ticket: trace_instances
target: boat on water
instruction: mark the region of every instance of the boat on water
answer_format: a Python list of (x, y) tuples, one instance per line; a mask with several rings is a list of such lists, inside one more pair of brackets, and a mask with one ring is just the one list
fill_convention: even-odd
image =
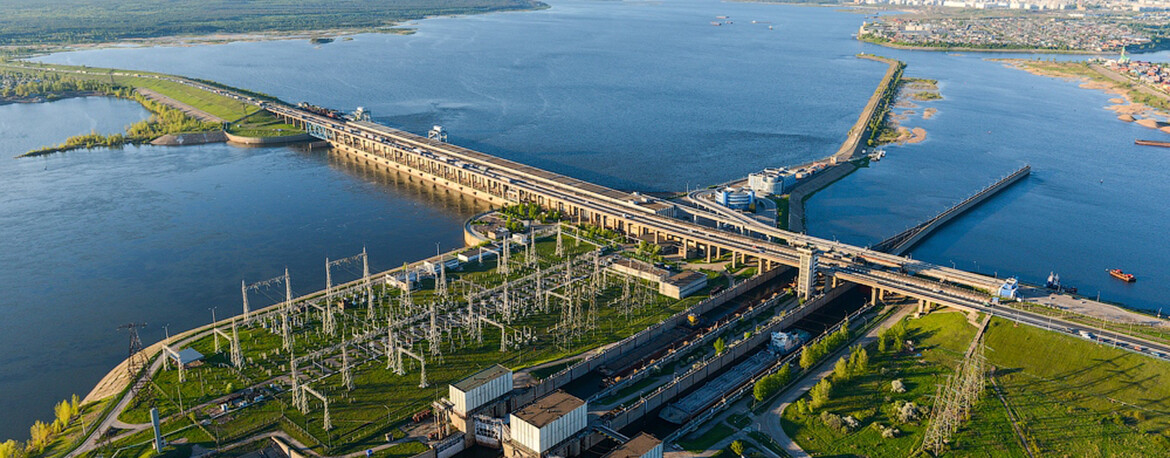
[(1151, 146), (1166, 147), (1170, 147), (1170, 142), (1163, 141), (1135, 139), (1135, 144), (1140, 145)]
[(1111, 269), (1107, 271), (1113, 277), (1126, 282), (1132, 282), (1136, 281), (1136, 277), (1132, 274), (1123, 272), (1121, 269)]

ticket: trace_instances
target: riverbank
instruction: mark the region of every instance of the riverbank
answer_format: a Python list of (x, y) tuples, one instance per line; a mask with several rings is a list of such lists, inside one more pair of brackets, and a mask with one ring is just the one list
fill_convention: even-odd
[[(1113, 95), (1120, 96), (1109, 99), (1110, 104), (1104, 108), (1117, 113), (1118, 120), (1125, 122), (1132, 122), (1147, 128), (1170, 134), (1170, 95), (1132, 81), (1120, 74), (1100, 65), (1083, 62), (1058, 62), (1017, 59), (993, 59), (1009, 67), (1027, 72), (1034, 75), (1079, 81), (1082, 88), (1097, 90)], [(1150, 105), (1157, 102), (1158, 107)]]
[(1078, 55), (1101, 55), (1106, 53), (1097, 51), (1081, 50), (1067, 50), (1036, 48), (990, 48), (963, 46), (921, 46), (905, 44), (876, 39), (869, 35), (857, 36), (858, 41), (894, 49), (918, 51), (949, 52), (978, 52), (1001, 53), (1059, 54)]
[(66, 46), (77, 49), (138, 43), (153, 45), (207, 44), (245, 39), (263, 39), (271, 36), (320, 37), (328, 32), (351, 33), (389, 30), (393, 33), (411, 33), (398, 28), (401, 24), (430, 17), (544, 9), (550, 6), (537, 0), (489, 0), (373, 2), (347, 2), (342, 4), (320, 0), (304, 0), (291, 9), (281, 0), (258, 0), (244, 4), (229, 3), (208, 11), (198, 0), (179, 0), (158, 4), (145, 11), (135, 7), (96, 0), (77, 0), (70, 9), (39, 2), (12, 5), (5, 12), (14, 22), (0, 34), (0, 46), (30, 48), (41, 51), (59, 50)]

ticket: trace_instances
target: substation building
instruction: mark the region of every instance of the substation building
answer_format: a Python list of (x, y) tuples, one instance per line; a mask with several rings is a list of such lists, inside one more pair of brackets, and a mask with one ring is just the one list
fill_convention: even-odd
[(587, 427), (587, 402), (562, 391), (556, 391), (533, 402), (514, 412), (510, 416), (511, 437), (503, 445), (505, 457), (512, 458), (540, 458), (548, 456), (575, 456), (580, 454), (581, 442), (569, 440)]
[(646, 433), (641, 433), (602, 457), (603, 458), (663, 458), (663, 445), (662, 441)]
[[(459, 381), (449, 386), (450, 413), (448, 419), (454, 428), (467, 434), (469, 440), (474, 438), (476, 418), (490, 418), (504, 416), (507, 411), (507, 403), (502, 400), (511, 392), (513, 387), (513, 374), (511, 370), (501, 365), (496, 364)], [(495, 432), (495, 442), (499, 441), (499, 432)]]

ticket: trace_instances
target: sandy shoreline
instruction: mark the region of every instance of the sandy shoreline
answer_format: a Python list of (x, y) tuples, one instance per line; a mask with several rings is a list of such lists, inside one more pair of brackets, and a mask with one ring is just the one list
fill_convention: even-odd
[[(1086, 89), (1098, 90), (1118, 97), (1112, 97), (1108, 100), (1111, 104), (1103, 108), (1115, 112), (1119, 121), (1134, 123), (1150, 129), (1158, 130), (1165, 133), (1170, 133), (1167, 122), (1170, 118), (1170, 114), (1166, 112), (1141, 103), (1134, 102), (1127, 91), (1122, 88), (1116, 82), (1096, 80), (1090, 77), (1066, 71), (1062, 71), (1058, 68), (1050, 69), (1039, 68), (1033, 65), (1028, 65), (1034, 61), (1016, 59), (998, 59), (1006, 66), (1027, 72), (1039, 76), (1058, 78), (1080, 82), (1079, 87)], [(1044, 65), (1055, 65), (1050, 62), (1035, 62)]]

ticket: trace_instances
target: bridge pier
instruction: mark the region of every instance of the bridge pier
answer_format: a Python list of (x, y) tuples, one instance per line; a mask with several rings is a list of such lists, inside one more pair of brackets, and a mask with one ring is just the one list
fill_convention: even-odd
[(797, 275), (797, 293), (799, 297), (808, 298), (812, 296), (814, 292), (817, 264), (817, 252), (807, 248), (802, 248), (798, 250), (800, 257), (800, 262), (799, 271)]

